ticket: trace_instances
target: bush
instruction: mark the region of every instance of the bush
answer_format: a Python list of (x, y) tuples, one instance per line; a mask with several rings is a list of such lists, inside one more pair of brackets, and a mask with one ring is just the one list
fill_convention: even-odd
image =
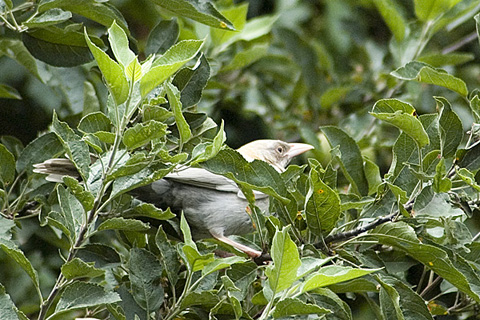
[[(302, 1), (241, 2), (184, 0), (104, 1), (45, 0), (38, 2), (0, 1), (1, 86), (3, 135), (0, 139), (0, 262), (0, 302), (2, 319), (63, 319), (67, 318), (124, 319), (268, 319), (272, 318), (395, 319), (473, 318), (478, 314), (480, 298), (479, 257), (479, 153), (480, 95), (478, 89), (478, 1)], [(198, 166), (235, 179), (248, 199), (257, 232), (239, 240), (266, 250), (272, 261), (259, 266), (231, 248), (210, 240), (194, 242), (184, 217), (136, 200), (127, 192), (160, 179), (178, 166)], [(227, 131), (231, 147), (259, 137), (302, 140), (315, 146), (306, 165), (293, 164), (283, 173), (263, 169), (262, 163), (242, 161), (234, 150), (224, 146)], [(78, 171), (79, 178), (64, 177), (61, 185), (46, 181), (44, 176), (33, 172), (33, 164), (66, 154)], [(265, 215), (255, 205), (251, 189), (269, 194), (272, 215)], [(174, 225), (184, 234), (182, 242), (167, 236), (167, 227)], [(236, 255), (221, 257), (212, 254), (218, 246)], [(45, 116), (51, 113), (53, 118), (47, 130)], [(27, 120), (15, 118), (16, 107)]]

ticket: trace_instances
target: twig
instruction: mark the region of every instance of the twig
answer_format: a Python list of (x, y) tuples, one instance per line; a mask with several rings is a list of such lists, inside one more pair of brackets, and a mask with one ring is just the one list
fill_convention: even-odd
[(451, 45), (442, 50), (442, 54), (447, 54), (457, 50), (458, 49), (467, 44), (477, 39), (477, 32), (473, 32), (467, 35)]
[[(314, 244), (315, 248), (320, 249), (324, 247), (324, 243), (328, 243), (337, 242), (349, 239), (359, 235), (365, 232), (373, 229), (378, 226), (387, 222), (393, 221), (400, 213), (400, 210), (397, 210), (392, 213), (386, 216), (380, 218), (367, 225), (348, 231), (327, 236), (324, 241)], [(411, 211), (413, 207), (413, 201), (408, 201), (404, 206), (405, 210)]]

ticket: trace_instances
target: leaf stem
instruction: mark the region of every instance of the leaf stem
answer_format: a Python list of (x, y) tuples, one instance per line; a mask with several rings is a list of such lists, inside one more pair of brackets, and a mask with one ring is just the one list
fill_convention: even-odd
[[(170, 314), (165, 317), (165, 320), (170, 320), (177, 316), (180, 312), (181, 308), (180, 309), (181, 304), (185, 298), (190, 292), (191, 288), (190, 287), (193, 277), (193, 271), (189, 268), (187, 272), (188, 272), (183, 292), (182, 293), (178, 299), (178, 301), (174, 304)], [(197, 283), (198, 281), (194, 282)]]

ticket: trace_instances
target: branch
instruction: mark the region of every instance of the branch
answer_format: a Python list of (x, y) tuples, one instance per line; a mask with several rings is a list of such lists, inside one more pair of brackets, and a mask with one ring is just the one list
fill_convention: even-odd
[[(325, 244), (347, 240), (351, 238), (355, 237), (363, 233), (373, 229), (382, 224), (393, 221), (400, 214), (400, 210), (397, 209), (392, 213), (386, 216), (380, 218), (368, 224), (349, 231), (333, 234), (328, 236), (321, 242), (314, 244), (315, 248), (320, 249), (325, 247), (324, 243)], [(408, 201), (404, 206), (405, 210), (409, 212), (413, 209), (413, 201)]]

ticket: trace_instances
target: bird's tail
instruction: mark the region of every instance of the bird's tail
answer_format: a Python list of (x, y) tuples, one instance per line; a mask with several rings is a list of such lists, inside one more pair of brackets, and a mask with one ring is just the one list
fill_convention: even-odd
[(53, 182), (62, 182), (63, 176), (69, 176), (77, 179), (81, 178), (79, 174), (73, 163), (69, 159), (63, 158), (53, 158), (45, 161), (41, 163), (33, 164), (34, 168), (33, 172), (47, 175), (46, 180)]

